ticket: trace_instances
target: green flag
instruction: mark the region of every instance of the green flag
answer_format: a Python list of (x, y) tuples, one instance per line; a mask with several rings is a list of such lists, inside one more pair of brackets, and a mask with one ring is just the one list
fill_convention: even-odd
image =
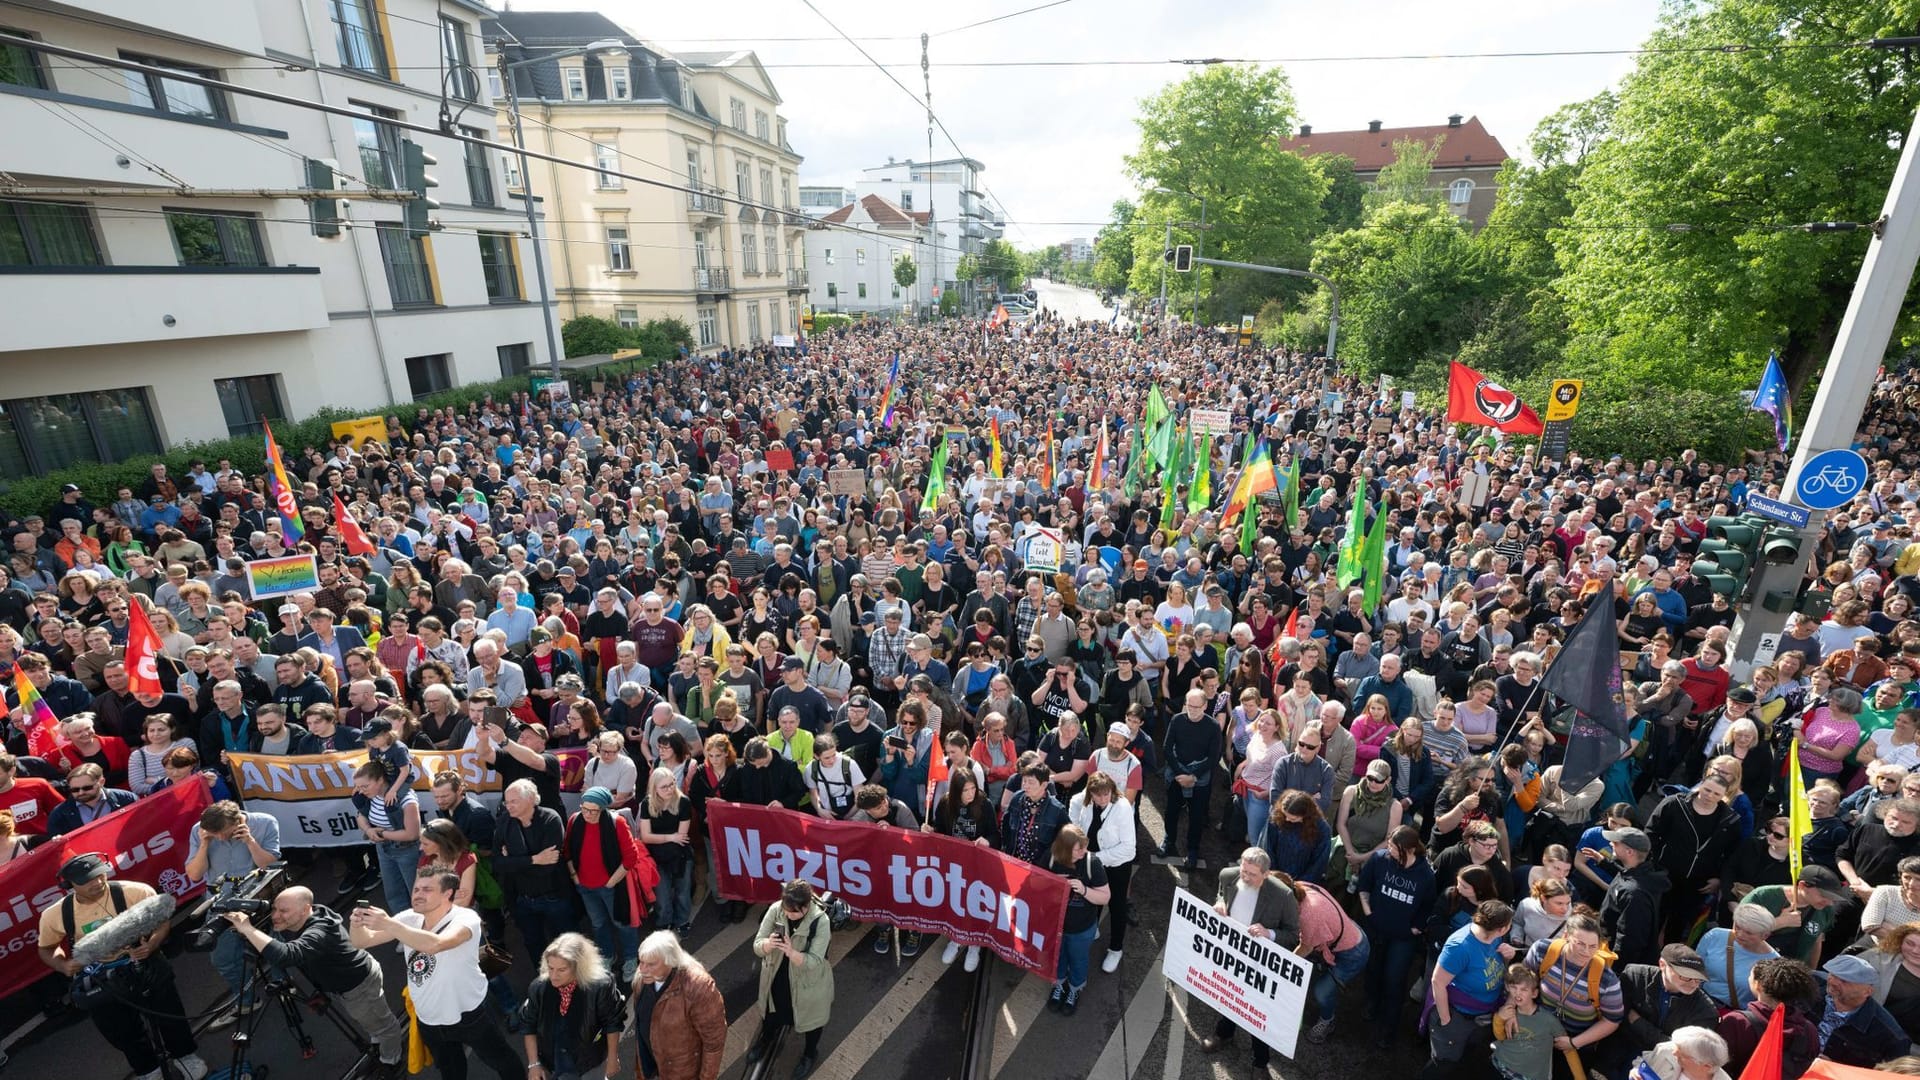
[(1194, 450), (1195, 464), (1187, 501), (1188, 512), (1198, 512), (1206, 509), (1211, 503), (1211, 435), (1202, 433)]
[(1145, 411), (1146, 425), (1151, 428), (1157, 425), (1170, 414), (1170, 409), (1160, 389), (1156, 384), (1151, 388)]
[(1251, 557), (1258, 539), (1258, 508), (1250, 504), (1240, 513), (1241, 531), (1240, 545), (1241, 551)]
[(1145, 470), (1144, 453), (1144, 444), (1141, 431), (1143, 424), (1136, 423), (1131, 426), (1128, 466), (1123, 478), (1123, 494), (1129, 499), (1135, 498), (1139, 493), (1143, 485), (1142, 479)]
[(1383, 590), (1385, 572), (1386, 518), (1384, 500), (1367, 536), (1361, 558), (1364, 572), (1365, 610), (1371, 612), (1377, 610)]
[(1293, 456), (1290, 462), (1286, 494), (1285, 513), (1286, 526), (1290, 532), (1297, 527), (1299, 516), (1299, 490), (1301, 482), (1300, 466), (1298, 456)]
[[(1180, 478), (1185, 471), (1186, 459), (1191, 453), (1190, 432), (1186, 437), (1170, 440), (1169, 458), (1163, 465), (1161, 483), (1162, 481), (1163, 500), (1160, 527), (1169, 530), (1174, 528), (1174, 519), (1177, 507), (1177, 490)], [(1174, 426), (1170, 417), (1164, 425), (1170, 429)]]
[(1363, 576), (1363, 566), (1366, 535), (1364, 488), (1356, 484), (1350, 521), (1342, 540), (1337, 559), (1337, 584), (1342, 590)]
[(932, 456), (925, 493), (921, 506), (923, 511), (936, 509), (940, 498), (945, 494), (947, 486), (946, 479), (949, 440), (942, 432)]
[(1171, 464), (1174, 451), (1173, 447), (1176, 425), (1172, 417), (1165, 417), (1152, 426), (1145, 445), (1146, 462), (1149, 468), (1155, 465), (1165, 466)]

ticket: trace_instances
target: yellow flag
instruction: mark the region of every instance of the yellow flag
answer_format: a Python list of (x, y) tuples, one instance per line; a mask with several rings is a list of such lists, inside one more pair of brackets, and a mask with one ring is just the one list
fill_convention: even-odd
[(1789, 867), (1792, 880), (1798, 880), (1802, 866), (1804, 841), (1811, 831), (1811, 814), (1806, 790), (1800, 771), (1800, 740), (1796, 737), (1790, 745), (1787, 784), (1789, 795)]

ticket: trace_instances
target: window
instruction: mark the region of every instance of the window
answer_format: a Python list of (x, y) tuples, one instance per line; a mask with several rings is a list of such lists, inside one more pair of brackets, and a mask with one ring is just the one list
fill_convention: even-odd
[(825, 265), (830, 266), (835, 265), (835, 255), (833, 249), (827, 247), (823, 252)]
[(1474, 180), (1462, 178), (1454, 181), (1448, 186), (1448, 202), (1454, 206), (1465, 206), (1470, 202), (1475, 186)]
[[(0, 84), (4, 84), (43, 89), (48, 88), (38, 53), (29, 48), (10, 45), (0, 45)], [(0, 27), (0, 31), (18, 36), (33, 36), (17, 29)]]
[(337, 29), (341, 63), (343, 67), (384, 77), (390, 77), (383, 32), (383, 24), (374, 0), (331, 0), (332, 17)]
[(867, 285), (864, 281), (857, 283), (857, 297), (863, 300), (867, 298)]
[(785, 147), (787, 144), (787, 125), (785, 120), (779, 120), (776, 125), (777, 141), (778, 145)]
[(800, 324), (799, 309), (799, 301), (788, 301), (787, 324), (785, 324), (795, 332), (797, 332)]
[(730, 110), (730, 126), (736, 130), (746, 132), (746, 104), (739, 99), (735, 98), (729, 100)]
[(690, 186), (699, 186), (702, 176), (700, 151), (696, 148), (689, 148), (686, 152), (686, 173)]
[(531, 367), (531, 342), (497, 346), (497, 352), (502, 378), (509, 378), (527, 373)]
[(628, 100), (631, 95), (631, 70), (622, 62), (618, 65), (605, 67), (605, 71), (608, 83), (610, 99), (618, 100)]
[(402, 177), (401, 164), (403, 160), (400, 129), (380, 121), (401, 119), (396, 111), (360, 102), (349, 102), (351, 106), (364, 110), (368, 116), (353, 118), (352, 122), (359, 151), (362, 178), (374, 187), (392, 190), (398, 188)]
[(596, 175), (596, 186), (603, 190), (618, 190), (622, 188), (622, 178), (616, 174), (620, 166), (619, 153), (614, 144), (597, 142), (593, 146), (595, 168), (599, 171)]
[(639, 329), (640, 323), (637, 308), (629, 307), (615, 307), (614, 312), (614, 319), (619, 326), (626, 329)]
[(856, 266), (864, 266), (866, 263), (866, 253), (865, 249), (856, 249)]
[[(475, 143), (469, 142), (462, 145), (471, 201), (474, 206), (496, 206), (487, 148)], [(486, 138), (487, 134), (479, 128), (461, 128), (461, 132), (469, 137)]]
[(709, 267), (707, 234), (703, 231), (696, 231), (693, 236), (694, 242), (694, 252), (695, 266), (700, 269), (705, 269)]
[(779, 270), (778, 249), (775, 232), (768, 231), (763, 235), (763, 245), (766, 257), (766, 272), (770, 275), (777, 274)]
[(187, 209), (169, 208), (166, 214), (180, 266), (230, 266), (255, 267), (267, 265), (257, 218), (251, 215), (228, 213), (210, 213)]
[(900, 286), (896, 280), (891, 286), (891, 295), (892, 299), (896, 300), (900, 299), (901, 293)]
[(773, 205), (773, 195), (772, 174), (771, 170), (762, 168), (760, 172), (760, 183), (761, 203), (768, 205)]
[(777, 334), (784, 333), (787, 328), (781, 322), (779, 301), (769, 299), (766, 303), (768, 313), (769, 329), (769, 334)]
[(632, 264), (628, 229), (623, 226), (610, 226), (605, 229), (609, 252), (608, 269), (613, 272), (624, 272), (633, 270)]
[(449, 91), (461, 101), (477, 101), (479, 94), (478, 76), (472, 65), (468, 45), (468, 26), (457, 20), (442, 15), (440, 22), (441, 33), (442, 62), (447, 74)]
[(480, 232), (478, 236), (482, 269), (490, 301), (517, 301), (523, 299), (516, 266), (515, 235), (507, 233)]
[(230, 436), (254, 435), (262, 432), (264, 422), (284, 418), (276, 375), (258, 375), (254, 376), (215, 379), (215, 388)]
[(0, 200), (0, 266), (42, 266), (51, 267), (96, 266), (103, 264), (87, 208), (79, 205), (59, 203)]
[(491, 67), (486, 74), (490, 98), (495, 101), (499, 101), (505, 97), (505, 89), (499, 71)]
[(517, 155), (505, 155), (502, 160), (504, 177), (506, 186), (509, 190), (523, 190), (523, 184)]
[(755, 237), (750, 234), (744, 234), (742, 240), (742, 272), (748, 274), (758, 274), (758, 267), (757, 246)]
[(82, 464), (114, 462), (158, 454), (161, 450), (146, 389), (131, 388), (0, 401), (0, 469), (9, 477), (45, 473)]
[(838, 297), (838, 285), (834, 282), (827, 282), (827, 296), (831, 299)]
[(436, 303), (429, 264), (423, 239), (407, 237), (403, 226), (397, 223), (381, 223), (376, 226), (393, 303), (396, 307), (432, 305)]
[(566, 100), (573, 101), (583, 101), (587, 98), (586, 85), (586, 78), (584, 68), (578, 67), (568, 67), (563, 70)]
[(759, 305), (755, 303), (749, 303), (746, 309), (748, 320), (748, 339), (750, 343), (758, 343), (761, 339), (761, 318)]
[(754, 110), (754, 135), (762, 141), (771, 141), (770, 119), (767, 112), (760, 110)]
[[(123, 71), (128, 89), (130, 102), (135, 106), (171, 115), (226, 120), (228, 112), (224, 95), (204, 87), (167, 78), (157, 71)], [(216, 70), (166, 61), (136, 54), (122, 53), (121, 59), (209, 79), (217, 79), (221, 76)]]
[(913, 210), (913, 189), (904, 187), (899, 190), (900, 198), (899, 204), (902, 210), (910, 212)]
[(717, 327), (717, 309), (713, 307), (701, 307), (696, 310), (697, 340), (700, 347), (710, 347), (716, 345), (718, 340)]
[(745, 161), (736, 162), (736, 191), (740, 199), (750, 201), (752, 197), (750, 167)]
[(405, 361), (411, 395), (415, 401), (452, 388), (450, 354), (441, 354), (407, 357)]

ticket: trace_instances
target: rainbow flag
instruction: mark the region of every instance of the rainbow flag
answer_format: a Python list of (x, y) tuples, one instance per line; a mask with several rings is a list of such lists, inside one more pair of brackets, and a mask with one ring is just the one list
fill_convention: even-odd
[(894, 419), (893, 404), (899, 381), (900, 365), (899, 355), (896, 350), (891, 361), (887, 383), (880, 406), (880, 423), (883, 428), (890, 428)]
[(1256, 444), (1231, 492), (1221, 520), (1222, 529), (1228, 529), (1261, 493), (1278, 489), (1279, 483), (1266, 442), (1262, 440)]
[(54, 751), (66, 741), (60, 735), (59, 720), (42, 698), (37, 689), (22, 670), (16, 666), (13, 674), (19, 707), (30, 717), (27, 733), (28, 752), (33, 756), (44, 757)]
[(1106, 472), (1109, 466), (1109, 428), (1103, 415), (1099, 423), (1099, 434), (1088, 470), (1084, 488), (1089, 492), (1101, 489), (1106, 481)]
[(291, 544), (304, 539), (304, 527), (296, 499), (287, 477), (281, 452), (271, 431), (270, 424), (263, 424), (268, 488), (273, 504), (283, 523), (283, 532)]
[(990, 475), (996, 478), (1004, 477), (1004, 456), (999, 425), (997, 417), (990, 417), (990, 432), (991, 444), (989, 469)]

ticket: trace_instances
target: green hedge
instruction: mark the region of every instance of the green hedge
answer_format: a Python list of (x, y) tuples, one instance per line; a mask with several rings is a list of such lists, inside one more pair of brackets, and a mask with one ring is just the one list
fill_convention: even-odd
[(822, 332), (849, 327), (855, 322), (854, 316), (846, 313), (826, 313), (816, 312), (814, 316), (814, 324), (815, 332)]
[[(87, 500), (98, 506), (109, 504), (120, 486), (134, 487), (146, 477), (154, 460), (166, 462), (172, 475), (185, 475), (189, 460), (204, 460), (210, 467), (223, 457), (248, 476), (258, 475), (264, 464), (264, 445), (261, 436), (247, 436), (178, 445), (162, 454), (106, 463), (77, 466), (42, 476), (0, 480), (0, 508), (16, 515), (45, 512), (58, 498), (62, 485), (78, 484)], [(326, 407), (299, 421), (274, 421), (274, 436), (290, 462), (302, 457), (306, 447), (329, 448), (332, 442), (331, 426), (334, 422), (378, 413), (398, 417), (409, 427), (419, 409), (455, 408), (461, 411), (490, 395), (501, 401), (531, 385), (526, 375), (491, 382), (468, 384), (413, 403), (401, 403), (379, 410)], [(582, 388), (595, 378), (626, 373), (632, 364), (608, 364), (597, 368), (566, 371), (568, 381)], [(641, 361), (640, 367), (651, 366), (652, 361)]]

